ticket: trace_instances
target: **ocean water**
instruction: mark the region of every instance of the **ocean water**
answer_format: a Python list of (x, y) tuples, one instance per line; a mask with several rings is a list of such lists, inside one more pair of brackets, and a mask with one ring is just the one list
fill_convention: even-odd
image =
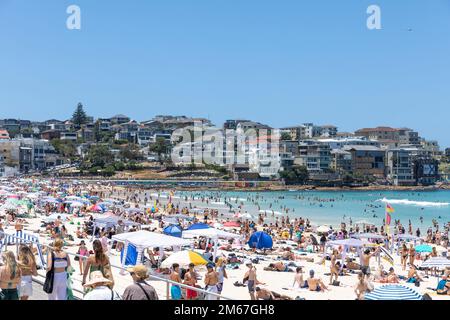
[[(377, 225), (381, 225), (385, 216), (385, 204), (389, 203), (395, 210), (391, 215), (392, 219), (400, 220), (406, 227), (410, 219), (414, 230), (418, 228), (423, 232), (431, 225), (433, 219), (437, 220), (441, 227), (450, 221), (450, 190), (445, 190), (435, 191), (418, 192), (406, 191), (306, 191), (230, 192), (226, 191), (222, 192), (210, 191), (200, 192), (196, 191), (190, 192), (177, 192), (176, 196), (205, 197), (211, 198), (208, 205), (220, 207), (227, 203), (231, 204), (234, 210), (239, 210), (237, 206), (242, 205), (241, 212), (246, 212), (256, 216), (260, 210), (268, 210), (270, 217), (273, 209), (277, 216), (286, 215), (285, 207), (289, 209), (288, 216), (309, 218), (314, 225), (329, 224), (336, 226), (343, 221), (348, 223), (350, 218), (353, 222), (366, 221)], [(423, 223), (420, 222), (420, 217), (423, 217)]]

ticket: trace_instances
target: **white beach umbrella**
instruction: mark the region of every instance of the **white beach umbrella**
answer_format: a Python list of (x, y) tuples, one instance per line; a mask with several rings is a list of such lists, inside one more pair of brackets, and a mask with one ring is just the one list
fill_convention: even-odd
[(323, 226), (318, 227), (316, 231), (320, 233), (326, 233), (330, 231), (330, 227), (325, 225), (321, 225)]

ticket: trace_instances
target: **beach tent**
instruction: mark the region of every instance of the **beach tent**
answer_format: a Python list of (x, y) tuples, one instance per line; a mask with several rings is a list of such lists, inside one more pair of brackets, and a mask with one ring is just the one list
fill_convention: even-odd
[[(124, 243), (124, 251), (121, 262), (123, 267), (127, 266), (126, 265), (126, 261), (123, 257), (127, 257), (127, 253), (129, 245), (133, 245), (136, 249), (137, 253), (136, 263), (138, 264), (141, 262), (144, 250), (148, 248), (153, 248), (157, 247), (160, 248), (177, 247), (188, 246), (192, 243), (188, 240), (148, 231), (140, 230), (141, 231), (123, 233), (116, 235), (112, 235), (112, 240)], [(161, 254), (164, 253), (160, 249)]]
[(207, 224), (203, 223), (197, 223), (192, 225), (186, 230), (190, 230), (207, 229), (211, 227)]
[(165, 260), (161, 264), (161, 268), (170, 268), (174, 263), (178, 263), (180, 266), (185, 268), (189, 266), (190, 263), (193, 263), (195, 266), (208, 264), (210, 261), (200, 254), (194, 251), (190, 250), (184, 250), (172, 254)]
[(105, 217), (101, 216), (103, 217), (98, 217), (94, 219), (92, 236), (92, 240), (94, 238), (96, 229), (99, 228), (112, 228), (118, 225), (118, 220), (122, 220), (123, 224), (124, 224), (125, 228), (129, 228), (129, 227), (134, 225), (138, 225), (140, 224), (132, 221), (126, 220), (120, 218), (116, 216), (107, 216)]
[[(349, 239), (336, 240), (328, 241), (326, 244), (327, 247), (334, 246), (340, 246), (343, 248), (342, 255), (342, 261), (345, 262), (345, 259), (347, 254), (350, 250), (352, 248), (356, 248), (358, 253), (360, 260), (362, 256), (361, 252), (363, 247), (364, 247), (371, 244), (367, 241), (353, 238), (349, 238)], [(344, 263), (341, 264), (341, 270), (343, 267)]]
[[(217, 255), (218, 239), (233, 239), (241, 237), (239, 234), (232, 233), (221, 230), (215, 228), (207, 227), (209, 228), (189, 229), (183, 231), (182, 236), (184, 238), (191, 238), (198, 237), (202, 236), (208, 239), (207, 246), (210, 240), (213, 240), (214, 246), (213, 259), (215, 259)], [(206, 224), (201, 224), (204, 225)]]
[(271, 236), (265, 232), (259, 231), (254, 233), (253, 233), (249, 239), (248, 244), (251, 248), (264, 249), (271, 249), (273, 246), (273, 241)]
[(358, 234), (352, 234), (351, 236), (352, 238), (361, 239), (384, 239), (387, 237), (373, 233), (360, 233)]
[(365, 295), (365, 300), (423, 300), (422, 296), (418, 292), (411, 288), (401, 285), (385, 285), (375, 289), (375, 290)]
[(214, 228), (208, 227), (209, 228), (201, 229), (190, 229), (188, 228), (187, 230), (183, 231), (182, 236), (184, 238), (190, 238), (203, 236), (204, 237), (212, 239), (230, 239), (239, 238), (240, 236), (241, 235), (229, 232), (228, 232)]
[(170, 225), (166, 227), (165, 227), (163, 231), (164, 234), (175, 237), (181, 238), (183, 229), (178, 225)]

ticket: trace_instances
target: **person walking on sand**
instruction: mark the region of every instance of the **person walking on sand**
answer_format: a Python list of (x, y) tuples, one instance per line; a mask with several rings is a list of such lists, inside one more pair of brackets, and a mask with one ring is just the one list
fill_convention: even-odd
[(361, 272), (367, 277), (369, 277), (370, 273), (370, 260), (374, 255), (378, 254), (379, 250), (379, 246), (375, 251), (371, 253), (370, 249), (366, 249), (363, 254), (361, 258)]
[(107, 255), (103, 251), (102, 243), (98, 240), (94, 240), (93, 245), (94, 254), (89, 257), (84, 268), (82, 284), (84, 285), (89, 274), (89, 278), (92, 272), (97, 271), (101, 271), (104, 277), (105, 277), (111, 281), (107, 284), (112, 288), (114, 285), (114, 281), (111, 269), (110, 261)]
[(70, 259), (68, 255), (62, 250), (63, 246), (63, 240), (59, 238), (56, 238), (53, 244), (53, 250), (48, 254), (47, 265), (47, 272), (51, 270), (53, 265), (54, 269), (53, 291), (48, 294), (48, 300), (67, 300), (67, 270), (70, 266)]
[(335, 282), (339, 281), (338, 280), (339, 273), (340, 269), (336, 264), (338, 256), (338, 251), (335, 249), (333, 249), (333, 252), (331, 256), (330, 275), (330, 283), (328, 284), (332, 285), (333, 283), (333, 277), (335, 277)]
[(264, 285), (265, 283), (260, 282), (257, 280), (256, 267), (254, 267), (251, 261), (248, 261), (245, 263), (248, 268), (248, 270), (244, 276), (244, 283), (247, 282), (247, 285), (251, 300), (256, 300), (255, 293), (255, 286), (259, 284), (263, 284)]
[[(207, 267), (207, 272), (205, 276), (205, 280), (204, 280), (206, 287), (206, 291), (213, 293), (218, 293), (218, 282), (219, 284), (218, 274), (214, 269), (214, 264), (212, 263), (208, 263), (206, 267)], [(208, 294), (205, 299), (208, 300), (218, 300), (218, 297), (214, 295)]]
[(28, 300), (28, 298), (32, 296), (33, 293), (32, 276), (38, 276), (36, 263), (34, 255), (31, 250), (29, 246), (25, 245), (21, 245), (19, 249), (18, 262), (17, 264), (20, 270), (22, 275), (19, 289), (20, 299), (23, 300)]

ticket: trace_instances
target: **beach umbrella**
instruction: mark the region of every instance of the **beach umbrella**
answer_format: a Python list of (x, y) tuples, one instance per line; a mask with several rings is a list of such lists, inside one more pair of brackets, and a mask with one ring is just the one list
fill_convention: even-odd
[(213, 227), (216, 228), (223, 228), (224, 226), (220, 223), (217, 222), (213, 224)]
[(272, 237), (268, 234), (264, 232), (260, 231), (259, 231), (252, 234), (248, 242), (248, 244), (251, 248), (264, 249), (271, 249), (273, 246), (273, 242)]
[(432, 252), (432, 247), (430, 245), (422, 244), (423, 245), (419, 245), (415, 247), (416, 252), (421, 253), (427, 253)]
[(163, 229), (163, 233), (167, 235), (181, 238), (183, 229), (178, 225), (175, 225), (171, 224)]
[(365, 300), (422, 300), (422, 296), (418, 292), (411, 288), (401, 285), (385, 285), (375, 289), (375, 290), (365, 295)]
[(330, 231), (330, 227), (323, 225), (319, 227), (318, 227), (316, 231), (320, 233), (326, 233)]
[(442, 257), (432, 257), (425, 261), (424, 261), (420, 267), (423, 268), (435, 268), (444, 269), (448, 267), (450, 267), (450, 259), (449, 259)]
[(229, 222), (225, 222), (223, 225), (224, 227), (237, 228), (241, 226), (239, 222), (235, 221), (227, 221)]
[(162, 268), (170, 268), (174, 263), (178, 263), (181, 267), (188, 267), (190, 263), (192, 263), (197, 266), (200, 265), (205, 265), (209, 263), (210, 261), (200, 254), (194, 251), (190, 250), (183, 250), (185, 251), (181, 251), (174, 253), (162, 262), (161, 265)]
[(88, 211), (95, 212), (103, 212), (104, 210), (103, 208), (97, 205), (95, 205), (91, 206), (88, 210)]

